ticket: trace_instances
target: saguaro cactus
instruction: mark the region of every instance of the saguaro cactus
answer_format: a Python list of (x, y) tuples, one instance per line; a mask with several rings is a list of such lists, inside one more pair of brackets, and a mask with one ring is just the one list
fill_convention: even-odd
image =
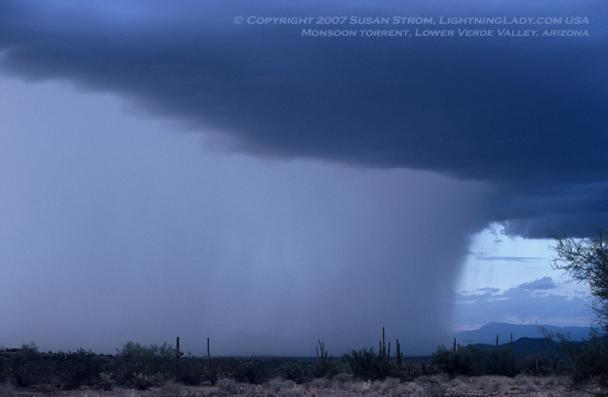
[(175, 360), (175, 366), (176, 376), (180, 377), (181, 371), (180, 358), (183, 354), (180, 349), (180, 337), (178, 336), (176, 337)]
[(387, 352), (385, 341), (385, 329), (386, 328), (382, 327), (382, 341), (383, 355), (386, 356), (386, 350)]
[(321, 339), (318, 340), (318, 344), (316, 347), (317, 357), (320, 359), (322, 363), (327, 363), (328, 353), (325, 347), (325, 343), (321, 341)]
[(399, 339), (397, 337), (395, 347), (396, 345), (396, 354), (397, 364), (400, 365), (402, 364), (403, 358), (403, 353), (401, 352), (401, 348)]
[(379, 354), (378, 352), (379, 357), (385, 360), (388, 360), (388, 356), (390, 355), (390, 341), (389, 344), (389, 348), (387, 348), (385, 336), (385, 329), (386, 328), (382, 327), (382, 334), (381, 339), (379, 342)]
[(175, 353), (176, 355), (176, 359), (179, 359), (183, 354), (180, 349), (180, 338), (178, 335), (176, 338), (176, 349)]

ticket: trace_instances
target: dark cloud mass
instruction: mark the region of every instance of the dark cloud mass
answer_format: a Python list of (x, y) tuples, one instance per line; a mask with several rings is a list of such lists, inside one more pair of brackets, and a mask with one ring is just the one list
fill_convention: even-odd
[[(4, 50), (2, 69), (30, 79), (63, 78), (75, 81), (87, 89), (115, 91), (131, 97), (147, 111), (180, 119), (191, 128), (216, 131), (218, 140), (228, 147), (256, 155), (289, 158), (312, 158), (351, 163), (366, 167), (400, 167), (435, 171), (458, 178), (487, 181), (498, 187), (491, 220), (509, 221), (507, 232), (531, 236), (543, 236), (561, 233), (584, 235), (608, 224), (606, 192), (608, 103), (606, 12), (601, 1), (553, 2), (549, 11), (541, 2), (486, 3), (473, 1), (454, 5), (415, 2), (349, 3), (314, 3), (286, 6), (276, 2), (179, 2), (150, 1), (102, 2), (51, 1), (41, 5), (34, 1), (2, 1), (0, 8), (0, 45)], [(304, 40), (295, 27), (234, 25), (231, 20), (238, 15), (337, 15), (585, 15), (591, 18), (589, 39), (519, 40)]]

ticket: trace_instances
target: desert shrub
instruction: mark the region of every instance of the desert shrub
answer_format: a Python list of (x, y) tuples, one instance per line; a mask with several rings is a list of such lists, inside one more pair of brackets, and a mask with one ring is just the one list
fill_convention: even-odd
[(373, 349), (362, 349), (358, 350), (353, 350), (351, 353), (344, 355), (343, 360), (347, 362), (354, 376), (363, 380), (371, 380), (384, 379), (390, 374), (391, 368), (388, 362), (383, 358), (374, 353)]
[(336, 359), (330, 359), (324, 362), (320, 361), (316, 362), (312, 369), (312, 376), (316, 378), (320, 378), (324, 377), (330, 379), (339, 374), (345, 372), (351, 372), (350, 367), (347, 363), (342, 360)]
[(6, 361), (2, 355), (1, 356), (2, 351), (0, 348), (0, 385), (4, 384), (8, 379), (8, 365), (4, 362)]
[(220, 376), (219, 371), (219, 366), (216, 360), (210, 360), (205, 364), (202, 376), (202, 381), (210, 384), (215, 385)]
[(313, 378), (312, 370), (309, 365), (297, 362), (291, 362), (282, 364), (279, 368), (279, 372), (282, 377), (288, 380), (294, 381), (299, 384), (306, 382)]
[(203, 363), (198, 359), (192, 358), (180, 360), (178, 367), (177, 372), (176, 380), (187, 385), (200, 385), (202, 381), (205, 374), (205, 369)]
[(240, 361), (233, 366), (231, 376), (239, 382), (245, 382), (253, 384), (262, 384), (268, 380), (271, 376), (270, 366), (261, 361), (256, 360)]
[(573, 380), (578, 383), (591, 379), (598, 379), (603, 385), (608, 385), (608, 338), (595, 336), (579, 346), (579, 350), (574, 354), (572, 369)]
[(458, 375), (473, 375), (477, 373), (482, 371), (476, 367), (480, 364), (475, 350), (470, 349), (466, 347), (455, 352), (447, 349), (443, 346), (439, 346), (436, 351), (432, 356), (432, 364), (437, 367), (442, 371), (453, 376)]
[(130, 384), (138, 390), (147, 390), (155, 384), (153, 380), (152, 375), (148, 375), (143, 373), (134, 373), (130, 380)]
[(6, 377), (11, 379), (18, 387), (25, 387), (36, 385), (49, 384), (55, 387), (61, 387), (65, 389), (70, 389), (85, 385), (93, 386), (97, 384), (99, 373), (101, 372), (102, 362), (101, 357), (92, 352), (87, 352), (83, 350), (67, 353), (40, 353), (35, 345), (24, 345), (8, 358), (3, 359), (4, 365), (8, 368)]
[(143, 384), (147, 383), (143, 379), (143, 375), (150, 376), (154, 375), (157, 381), (162, 376), (166, 377), (176, 374), (176, 365), (175, 352), (174, 348), (166, 344), (159, 346), (155, 345), (147, 346), (143, 346), (137, 343), (129, 342), (120, 349), (114, 360), (113, 372), (117, 381), (121, 384), (137, 386), (136, 383)]
[(53, 375), (61, 380), (63, 388), (70, 389), (76, 388), (85, 385), (93, 386), (97, 383), (101, 370), (102, 362), (99, 356), (92, 352), (88, 352), (81, 349), (71, 353), (58, 353), (52, 356)]
[(483, 373), (489, 375), (500, 375), (512, 377), (517, 375), (519, 372), (519, 368), (515, 354), (509, 347), (500, 347), (491, 349), (481, 356), (485, 357)]
[(526, 374), (536, 376), (545, 376), (550, 374), (555, 373), (561, 368), (561, 364), (560, 359), (556, 357), (551, 355), (547, 355), (537, 354), (525, 358), (522, 365), (522, 371)]
[(111, 374), (103, 372), (99, 374), (99, 380), (98, 378), (97, 388), (98, 388), (105, 391), (112, 391), (114, 386), (114, 380), (112, 374)]
[(10, 359), (10, 368), (11, 376), (16, 386), (22, 387), (26, 387), (38, 384), (48, 383), (52, 371), (48, 363), (44, 358), (35, 345), (32, 344), (28, 345), (23, 345), (19, 351)]
[(463, 347), (455, 351), (448, 350), (441, 345), (432, 356), (432, 363), (442, 371), (452, 376), (459, 375), (477, 376), (486, 375), (497, 375), (514, 376), (519, 373), (516, 356), (510, 348), (506, 347), (502, 347), (483, 349), (472, 346)]
[(404, 363), (402, 364), (391, 367), (390, 373), (390, 377), (397, 378), (402, 381), (411, 381), (418, 376), (422, 375), (421, 368), (418, 368), (416, 365), (408, 363)]
[(330, 378), (331, 367), (331, 363), (328, 361), (324, 361), (320, 360), (315, 363), (315, 364), (312, 371), (315, 378), (319, 378), (324, 377)]

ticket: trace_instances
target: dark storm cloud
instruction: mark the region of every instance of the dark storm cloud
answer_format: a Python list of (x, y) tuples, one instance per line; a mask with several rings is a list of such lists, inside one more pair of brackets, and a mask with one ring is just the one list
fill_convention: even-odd
[[(509, 221), (508, 232), (531, 236), (565, 233), (588, 234), (608, 223), (606, 180), (608, 162), (605, 150), (608, 145), (608, 112), (604, 111), (608, 99), (606, 37), (607, 16), (602, 2), (552, 3), (551, 13), (536, 3), (514, 2), (507, 6), (474, 2), (458, 6), (388, 2), (371, 6), (356, 2), (346, 5), (334, 3), (284, 6), (276, 2), (245, 3), (201, 2), (100, 2), (55, 1), (44, 3), (5, 0), (0, 5), (0, 46), (4, 49), (3, 69), (31, 79), (67, 78), (89, 89), (115, 91), (134, 98), (147, 111), (183, 120), (191, 128), (215, 131), (221, 143), (233, 149), (264, 156), (325, 159), (371, 167), (401, 167), (434, 171), (459, 178), (488, 181), (499, 186), (493, 220)], [(520, 40), (308, 40), (300, 38), (298, 27), (236, 25), (231, 22), (236, 15), (373, 15), (559, 15), (587, 15), (591, 17), (590, 39)]]

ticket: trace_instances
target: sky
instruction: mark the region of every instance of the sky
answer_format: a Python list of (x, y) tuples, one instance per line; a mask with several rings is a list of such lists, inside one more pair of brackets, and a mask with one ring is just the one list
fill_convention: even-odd
[(552, 267), (555, 254), (553, 247), (555, 243), (553, 239), (527, 239), (517, 236), (506, 236), (503, 225), (491, 224), (487, 229), (475, 234), (469, 247), (469, 252), (464, 261), (463, 269), (455, 288), (454, 330), (476, 329), (490, 322), (499, 322), (517, 324), (524, 324), (568, 326), (596, 327), (588, 286), (571, 280), (565, 273)]
[(221, 354), (312, 354), (316, 338), (323, 338), (336, 355), (352, 347), (375, 346), (381, 325), (414, 354), (428, 352), (455, 329), (469, 329), (491, 321), (585, 325), (592, 321), (585, 285), (574, 285), (551, 268), (551, 236), (588, 237), (607, 225), (606, 101), (608, 97), (606, 11), (600, 1), (551, 2), (551, 15), (591, 15), (591, 37), (585, 39), (442, 41), (302, 40), (291, 26), (234, 24), (239, 15), (546, 15), (546, 2), (354, 2), (282, 3), (270, 1), (242, 2), (89, 1), (57, 0), (45, 2), (0, 0), (0, 312), (5, 320), (0, 331), (0, 346), (34, 341), (44, 348), (73, 349), (80, 346), (108, 352), (128, 340), (157, 344), (181, 335), (186, 349), (198, 354), (207, 335)]

